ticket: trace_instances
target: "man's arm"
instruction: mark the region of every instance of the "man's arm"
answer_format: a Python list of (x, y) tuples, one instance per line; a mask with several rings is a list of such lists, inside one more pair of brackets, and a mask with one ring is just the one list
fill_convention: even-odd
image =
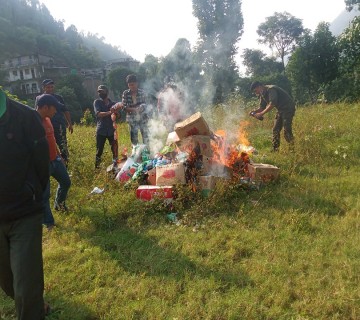
[[(269, 91), (269, 101), (266, 106), (262, 111), (257, 113), (258, 116), (261, 117), (265, 114), (271, 111), (277, 103), (278, 97), (278, 95), (276, 89), (272, 88), (270, 88)], [(265, 102), (265, 99), (264, 100)]]
[(67, 124), (68, 129), (71, 134), (73, 133), (73, 128), (71, 118), (70, 112), (69, 111), (65, 111), (64, 114), (66, 120), (68, 125)]
[(35, 171), (41, 185), (43, 192), (46, 187), (49, 180), (49, 150), (48, 143), (46, 139), (45, 132), (40, 117), (36, 111), (34, 111), (29, 118), (29, 122), (28, 134), (31, 139), (32, 144), (33, 163)]

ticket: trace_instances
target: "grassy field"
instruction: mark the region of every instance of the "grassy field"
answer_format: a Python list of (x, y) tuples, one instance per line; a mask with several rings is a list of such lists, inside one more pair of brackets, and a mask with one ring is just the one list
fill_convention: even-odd
[[(277, 165), (281, 170), (280, 180), (255, 191), (244, 190), (237, 181), (219, 186), (209, 198), (203, 198), (182, 187), (174, 206), (181, 223), (175, 224), (166, 218), (170, 210), (161, 201), (141, 202), (135, 198), (136, 185), (126, 188), (110, 178), (104, 170), (111, 163), (109, 146), (105, 150), (103, 170), (94, 172), (95, 128), (77, 126), (69, 139), (71, 158), (70, 170), (72, 181), (68, 203), (72, 211), (68, 214), (54, 213), (58, 227), (52, 232), (44, 231), (45, 296), (54, 309), (48, 320), (63, 319), (84, 320), (107, 319), (225, 319), (360, 319), (360, 205), (359, 201), (360, 179), (359, 161), (360, 151), (359, 104), (318, 105), (299, 108), (294, 121), (294, 131), (296, 138), (295, 152), (290, 153), (284, 142), (279, 153), (270, 153), (273, 112), (263, 122), (244, 116), (247, 111), (234, 102), (211, 110), (204, 110), (204, 116), (213, 130), (224, 129), (233, 133), (237, 131), (241, 119), (249, 121), (244, 127), (250, 142), (258, 151), (252, 161)], [(0, 319), (14, 319), (13, 302), (0, 293)], [(120, 125), (119, 136), (121, 149), (130, 145), (126, 125)], [(106, 189), (103, 194), (89, 195), (95, 186)]]

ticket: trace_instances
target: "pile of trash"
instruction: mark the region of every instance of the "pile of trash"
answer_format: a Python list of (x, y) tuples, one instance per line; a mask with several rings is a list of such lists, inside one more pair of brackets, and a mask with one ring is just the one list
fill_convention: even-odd
[(245, 186), (257, 185), (261, 182), (271, 181), (277, 178), (279, 174), (279, 168), (271, 165), (251, 163), (250, 155), (256, 152), (254, 147), (242, 145), (229, 145), (221, 132), (212, 132), (201, 113), (197, 112), (183, 121), (176, 123), (173, 132), (169, 133), (166, 143), (162, 150), (151, 158), (150, 153), (146, 145), (134, 145), (131, 155), (120, 162), (115, 170), (115, 179), (120, 182), (127, 183), (137, 181), (139, 185), (136, 192), (138, 198), (145, 201), (151, 200), (155, 197), (172, 198), (174, 186), (178, 184), (189, 184), (194, 191), (200, 191), (204, 196), (208, 196), (215, 187), (217, 181), (235, 179)]

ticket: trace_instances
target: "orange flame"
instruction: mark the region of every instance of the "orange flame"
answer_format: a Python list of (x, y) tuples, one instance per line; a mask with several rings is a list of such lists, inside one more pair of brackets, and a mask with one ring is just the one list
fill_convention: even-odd
[[(235, 174), (237, 172), (239, 173), (243, 170), (245, 165), (251, 161), (247, 152), (250, 151), (251, 147), (244, 150), (244, 147), (250, 146), (246, 129), (249, 124), (249, 121), (241, 121), (237, 133), (237, 140), (235, 145), (230, 145), (227, 139), (227, 134), (225, 130), (218, 130), (215, 132), (216, 138), (211, 144), (214, 156), (213, 157), (213, 161), (218, 162), (224, 165), (233, 169)], [(242, 147), (240, 148), (236, 145), (240, 143)]]
[(243, 120), (244, 121), (240, 121), (238, 132), (238, 142), (243, 145), (249, 146), (250, 144), (249, 140), (248, 139), (248, 134), (246, 130), (250, 123), (249, 121)]

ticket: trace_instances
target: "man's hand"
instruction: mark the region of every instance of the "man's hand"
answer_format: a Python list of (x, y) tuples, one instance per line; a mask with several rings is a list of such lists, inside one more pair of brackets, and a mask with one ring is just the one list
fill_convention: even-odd
[(257, 112), (256, 110), (252, 110), (254, 111), (251, 111), (249, 115), (254, 117), (255, 118), (259, 120), (263, 120), (264, 119), (263, 114), (262, 112)]
[(116, 112), (117, 110), (121, 110), (125, 107), (124, 106), (122, 102), (117, 102), (112, 108), (111, 106), (111, 110), (115, 110), (112, 112)]
[(68, 127), (69, 132), (72, 134), (73, 132), (73, 128), (72, 124), (69, 124)]

